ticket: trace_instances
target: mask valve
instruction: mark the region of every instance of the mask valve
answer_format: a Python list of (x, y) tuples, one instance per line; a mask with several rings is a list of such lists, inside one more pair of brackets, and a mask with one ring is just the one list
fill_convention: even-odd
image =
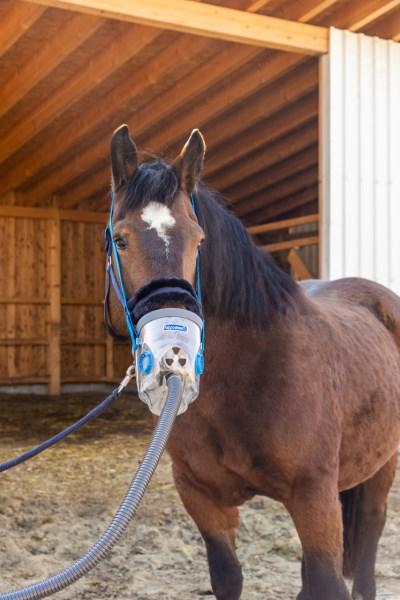
[(152, 413), (160, 415), (167, 398), (168, 392), (167, 379), (170, 374), (178, 375), (182, 379), (183, 387), (182, 399), (178, 414), (185, 412), (190, 404), (196, 399), (199, 393), (200, 376), (204, 370), (204, 359), (202, 347), (202, 340), (203, 320), (195, 313), (186, 309), (174, 308), (164, 308), (149, 312), (138, 321), (137, 326), (140, 343), (136, 350), (135, 354), (137, 369), (137, 386), (140, 399), (147, 404)]

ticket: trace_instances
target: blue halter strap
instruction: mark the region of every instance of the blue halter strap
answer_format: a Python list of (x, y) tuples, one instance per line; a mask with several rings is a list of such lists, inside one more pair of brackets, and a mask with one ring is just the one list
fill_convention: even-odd
[[(112, 246), (107, 250), (108, 254), (107, 272), (117, 297), (124, 309), (125, 319), (131, 342), (133, 354), (140, 345), (140, 338), (134, 325), (131, 313), (129, 309), (120, 260), (117, 245), (113, 233), (113, 217), (115, 205), (115, 196), (113, 191), (111, 194), (111, 203), (109, 217), (107, 243)], [(200, 273), (200, 252), (197, 253), (196, 264), (195, 289), (198, 304), (202, 312), (201, 276)], [(204, 348), (205, 325), (203, 320), (203, 325), (201, 335), (201, 356), (203, 356)], [(195, 194), (191, 194), (191, 202), (194, 213), (197, 215)], [(117, 273), (117, 277), (114, 271), (112, 261), (113, 256)]]
[[(115, 204), (115, 196), (113, 191), (111, 197), (111, 202), (108, 226), (112, 253), (109, 253), (107, 270), (109, 274), (113, 287), (118, 299), (124, 308), (125, 320), (131, 341), (132, 351), (135, 352), (140, 344), (139, 336), (137, 334), (128, 305), (128, 302), (123, 279), (121, 266), (116, 242), (113, 233), (113, 216)], [(112, 255), (114, 259), (118, 275), (118, 282), (115, 276), (112, 264)]]

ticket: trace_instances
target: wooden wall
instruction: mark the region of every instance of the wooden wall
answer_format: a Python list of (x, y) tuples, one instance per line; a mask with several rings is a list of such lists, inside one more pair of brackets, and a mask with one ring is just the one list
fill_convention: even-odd
[(127, 345), (116, 345), (106, 333), (103, 321), (104, 265), (103, 235), (105, 216), (97, 213), (3, 206), (0, 210), (0, 384), (33, 383), (47, 383), (51, 394), (59, 394), (61, 383), (80, 382), (104, 382), (118, 380), (129, 363), (130, 355)]

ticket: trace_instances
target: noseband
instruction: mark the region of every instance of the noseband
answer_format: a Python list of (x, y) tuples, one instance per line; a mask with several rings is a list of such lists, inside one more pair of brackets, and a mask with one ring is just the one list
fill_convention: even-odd
[[(198, 252), (196, 263), (196, 291), (187, 280), (179, 278), (163, 278), (155, 279), (139, 289), (134, 295), (128, 298), (126, 294), (120, 261), (116, 244), (113, 238), (113, 216), (115, 201), (114, 192), (112, 195), (109, 222), (105, 232), (105, 249), (107, 257), (104, 308), (104, 317), (106, 326), (109, 333), (115, 340), (127, 340), (129, 336), (122, 336), (117, 334), (112, 324), (109, 306), (109, 298), (111, 285), (124, 310), (127, 327), (132, 345), (132, 351), (136, 350), (140, 342), (136, 329), (136, 325), (141, 318), (150, 311), (163, 307), (167, 304), (171, 306), (180, 306), (202, 317), (202, 309), (200, 279), (200, 257)], [(191, 198), (193, 209), (196, 215), (196, 201), (193, 194)], [(115, 264), (117, 273), (113, 270)]]

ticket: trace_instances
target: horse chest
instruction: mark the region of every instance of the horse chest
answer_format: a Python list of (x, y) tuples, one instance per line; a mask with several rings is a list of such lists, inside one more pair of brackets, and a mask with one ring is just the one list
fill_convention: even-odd
[(256, 495), (264, 495), (282, 501), (287, 497), (290, 487), (280, 465), (263, 453), (256, 453), (237, 437), (214, 426), (212, 420), (208, 421), (194, 407), (189, 418), (183, 418), (175, 428), (169, 444), (169, 451), (173, 461), (179, 464), (197, 485), (207, 489), (219, 498), (222, 503), (228, 505), (239, 505)]

